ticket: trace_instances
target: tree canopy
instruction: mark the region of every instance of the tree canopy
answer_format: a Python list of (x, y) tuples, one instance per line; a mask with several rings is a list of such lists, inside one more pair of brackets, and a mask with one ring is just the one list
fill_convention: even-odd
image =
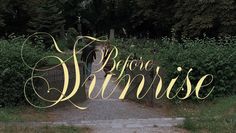
[(111, 28), (115, 29), (117, 34), (121, 36), (123, 35), (125, 30), (129, 36), (149, 37), (158, 38), (165, 36), (177, 35), (176, 37), (184, 36), (189, 37), (201, 37), (204, 35), (212, 37), (232, 35), (235, 35), (236, 27), (236, 4), (235, 0), (156, 0), (85, 0), (37, 0), (29, 2), (25, 0), (0, 0), (1, 3), (0, 8), (0, 30), (1, 28), (0, 36), (12, 34), (12, 33), (19, 34), (29, 34), (38, 31), (45, 31), (57, 35), (63, 26), (65, 29), (74, 28), (78, 30), (78, 17), (81, 17), (82, 31), (85, 34), (96, 34), (100, 35), (107, 34)]

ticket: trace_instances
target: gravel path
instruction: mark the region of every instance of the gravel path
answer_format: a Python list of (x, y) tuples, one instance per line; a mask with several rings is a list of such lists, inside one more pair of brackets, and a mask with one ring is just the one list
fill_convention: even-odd
[[(50, 112), (51, 115), (56, 116), (61, 116), (56, 118), (52, 124), (82, 126), (86, 126), (91, 128), (93, 133), (155, 133), (162, 132), (160, 133), (186, 132), (183, 130), (174, 127), (183, 123), (184, 118), (165, 118), (163, 112), (161, 112), (161, 109), (148, 107), (140, 104), (125, 100), (121, 101), (117, 99), (122, 91), (118, 88), (114, 93), (114, 94), (111, 98), (107, 100), (102, 100), (100, 96), (94, 100), (89, 100), (81, 105), (88, 107), (88, 109), (84, 111), (79, 110), (74, 107), (69, 105), (65, 107), (60, 107), (60, 108)], [(104, 80), (105, 72), (96, 73), (97, 79), (96, 88), (95, 86), (94, 95), (98, 92), (102, 85)], [(110, 91), (117, 85), (113, 82), (109, 82), (106, 93), (112, 92)], [(101, 66), (95, 64), (99, 62), (99, 57), (95, 62), (93, 66), (93, 70), (97, 70), (96, 69)], [(87, 88), (89, 84), (88, 82)]]

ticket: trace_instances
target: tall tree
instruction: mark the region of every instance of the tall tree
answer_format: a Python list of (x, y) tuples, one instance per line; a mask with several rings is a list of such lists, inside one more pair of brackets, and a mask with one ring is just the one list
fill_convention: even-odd
[(12, 33), (19, 34), (23, 34), (25, 33), (25, 29), (27, 26), (26, 24), (29, 19), (28, 9), (27, 5), (27, 1), (25, 0), (17, 1), (19, 0), (1, 0), (0, 11), (0, 25), (3, 27), (4, 25), (4, 28), (0, 28), (2, 29), (4, 33), (10, 34)]
[(54, 36), (59, 37), (61, 29), (62, 29), (65, 23), (65, 18), (64, 20), (63, 11), (58, 7), (60, 6), (57, 0), (44, 0), (43, 2), (42, 0), (40, 5), (35, 5), (38, 6), (35, 10), (35, 15), (37, 16), (33, 16), (29, 23), (28, 22), (29, 27), (27, 31), (30, 33), (41, 32), (45, 32), (49, 33)]
[(77, 17), (80, 16), (80, 13), (82, 9), (82, 4), (80, 4), (84, 1), (82, 0), (63, 0), (65, 1), (61, 1), (62, 8), (63, 10), (63, 14), (66, 20), (66, 24), (68, 28), (73, 27), (75, 27), (78, 19)]
[(135, 12), (134, 12), (131, 20), (133, 24), (133, 28), (135, 31), (135, 29), (139, 31), (140, 32), (146, 33), (149, 32), (150, 34), (151, 35), (159, 37), (162, 36), (170, 35), (171, 31), (171, 26), (173, 25), (174, 21), (173, 17), (175, 10), (174, 6), (176, 2), (172, 0), (135, 0)]
[(177, 35), (182, 35), (192, 37), (202, 36), (204, 34), (211, 36), (226, 35), (228, 34), (235, 35), (236, 17), (236, 4), (235, 0), (219, 0), (215, 1), (215, 0), (211, 1), (197, 0), (178, 0), (177, 4), (176, 5), (177, 11), (175, 15), (176, 21), (176, 23), (173, 28), (177, 31)]
[(0, 6), (0, 28), (4, 27), (5, 25), (3, 17), (4, 12), (6, 9), (5, 2), (2, 0), (0, 0), (0, 1), (2, 4)]
[(83, 18), (87, 20), (87, 22), (85, 24), (88, 29), (94, 30), (95, 33), (97, 33), (101, 32), (105, 30), (107, 26), (107, 16), (108, 12), (106, 12), (107, 10), (106, 11), (107, 6), (106, 5), (106, 1), (104, 0), (92, 0), (81, 12), (82, 19)]

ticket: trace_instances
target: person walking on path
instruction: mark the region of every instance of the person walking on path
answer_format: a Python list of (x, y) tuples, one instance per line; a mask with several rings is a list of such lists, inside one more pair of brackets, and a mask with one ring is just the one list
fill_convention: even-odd
[[(95, 46), (92, 46), (90, 45), (88, 46), (82, 50), (81, 60), (86, 63), (85, 72), (85, 76), (87, 77), (91, 75), (92, 69), (92, 64), (96, 58)], [(90, 81), (90, 78), (89, 79)]]
[[(107, 43), (104, 47), (103, 53), (104, 51), (103, 65), (105, 63), (110, 54), (111, 50), (111, 46), (108, 44)], [(109, 60), (106, 65), (104, 67), (103, 71), (105, 72), (105, 76), (104, 77), (108, 76), (106, 75), (109, 74), (112, 67), (111, 63)]]

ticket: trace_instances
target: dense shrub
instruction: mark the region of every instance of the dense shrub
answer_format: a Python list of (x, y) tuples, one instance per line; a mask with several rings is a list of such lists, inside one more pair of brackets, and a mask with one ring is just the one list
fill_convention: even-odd
[(77, 29), (71, 28), (68, 29), (67, 38), (67, 43), (66, 47), (71, 50), (73, 50), (76, 39), (76, 37), (80, 34), (75, 30)]
[[(10, 41), (6, 40), (0, 40), (0, 51), (1, 55), (0, 60), (0, 107), (3, 106), (14, 106), (25, 102), (24, 98), (23, 89), (25, 81), (29, 78), (31, 73), (30, 69), (26, 67), (21, 59), (21, 48), (24, 39), (14, 39)], [(24, 49), (24, 57), (29, 65), (32, 66), (40, 59), (42, 58), (44, 52), (40, 49), (42, 48), (33, 47), (29, 44), (27, 44)], [(26, 89), (29, 90), (33, 90), (31, 89)]]
[[(199, 79), (203, 76), (207, 74), (211, 74), (214, 76), (214, 80), (211, 86), (205, 87), (201, 92), (201, 97), (205, 97), (209, 92), (212, 87), (215, 86), (213, 93), (208, 97), (210, 98), (229, 95), (236, 94), (236, 88), (235, 90), (236, 80), (236, 40), (235, 38), (215, 40), (215, 39), (206, 38), (201, 40), (197, 39), (196, 40), (182, 39), (185, 40), (181, 43), (172, 43), (165, 39), (163, 44), (165, 47), (159, 49), (159, 53), (157, 55), (157, 60), (164, 69), (166, 73), (166, 76), (169, 80), (179, 74), (175, 69), (179, 66), (183, 68), (183, 72), (180, 75), (180, 81), (178, 85), (179, 86), (185, 78), (188, 70), (191, 68), (194, 70), (190, 73), (190, 79), (194, 88), (197, 83)], [(195, 96), (191, 98), (196, 98)]]
[(146, 60), (150, 60), (154, 58), (154, 57), (153, 49), (157, 49), (160, 45), (160, 42), (162, 42), (158, 40), (154, 40), (138, 39), (117, 39), (112, 42), (113, 46), (114, 45), (118, 48), (120, 56), (119, 57), (123, 59), (127, 58), (128, 55), (134, 55), (138, 57), (136, 58), (140, 58), (141, 57)]
[[(201, 97), (206, 96), (211, 88), (215, 86), (214, 92), (210, 95), (210, 98), (229, 95), (236, 94), (236, 88), (235, 90), (236, 82), (236, 37), (230, 37), (228, 38), (210, 38), (190, 40), (191, 39), (182, 38), (183, 42), (179, 43), (175, 42), (170, 39), (166, 38), (163, 39), (162, 42), (153, 40), (130, 40), (126, 41), (118, 40), (113, 43), (119, 48), (120, 52), (120, 59), (126, 57), (131, 53), (136, 53), (137, 56), (142, 57), (146, 60), (150, 60), (154, 59), (157, 65), (161, 66), (161, 68), (164, 72), (165, 84), (168, 85), (171, 79), (177, 77), (175, 76), (180, 75), (178, 81), (174, 87), (176, 89), (181, 86), (184, 80), (189, 69), (192, 68), (193, 70), (190, 74), (190, 79), (194, 88), (196, 84), (201, 77), (207, 74), (211, 74), (215, 77), (212, 85), (201, 90)], [(183, 69), (182, 73), (177, 72), (177, 67), (182, 67)], [(151, 51), (156, 48), (157, 53), (154, 55)], [(191, 99), (195, 99), (194, 95)], [(131, 44), (133, 46), (131, 49)]]

